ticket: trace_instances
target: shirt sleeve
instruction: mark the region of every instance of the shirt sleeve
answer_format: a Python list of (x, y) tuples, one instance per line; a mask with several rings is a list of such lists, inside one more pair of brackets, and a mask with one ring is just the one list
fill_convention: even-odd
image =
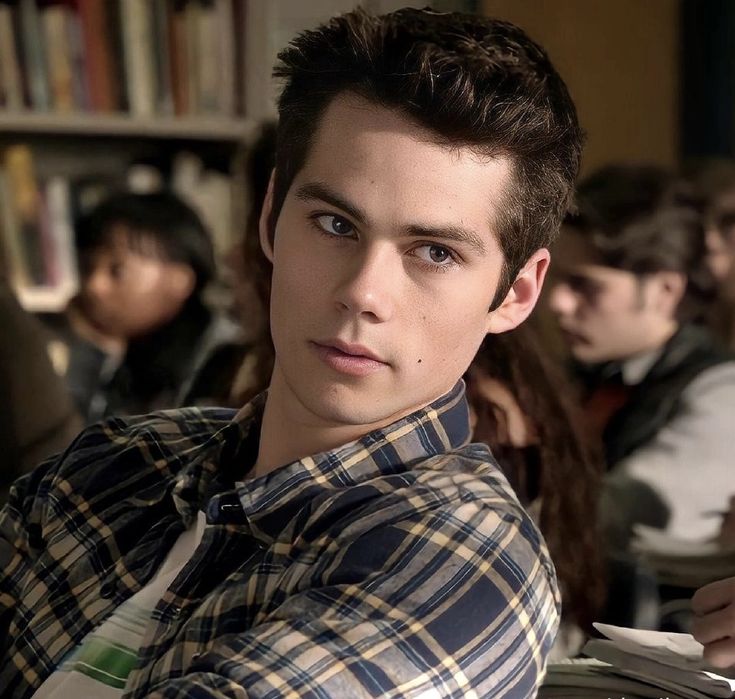
[(713, 513), (728, 509), (728, 497), (735, 492), (735, 480), (733, 476), (733, 457), (735, 450), (735, 362), (728, 362), (702, 372), (682, 393), (678, 412), (656, 435), (650, 442), (617, 464), (606, 477), (601, 506), (604, 527), (615, 544), (624, 546), (630, 537), (633, 525), (638, 522), (664, 529), (673, 536), (694, 540), (716, 535), (720, 521)]
[(503, 513), (467, 502), (451, 514), (445, 511), (370, 531), (339, 552), (319, 574), (325, 584), (293, 594), (246, 633), (222, 638), (200, 656), (194, 656), (185, 675), (152, 689), (149, 699), (251, 697), (303, 697), (317, 699), (389, 696), (402, 697), (535, 697), (558, 625), (559, 600), (553, 568), (535, 526), (522, 511)]

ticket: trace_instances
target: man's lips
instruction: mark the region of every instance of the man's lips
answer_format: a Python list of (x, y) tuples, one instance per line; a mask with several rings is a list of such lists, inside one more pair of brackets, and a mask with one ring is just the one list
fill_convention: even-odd
[(388, 363), (382, 360), (378, 355), (362, 345), (348, 343), (335, 339), (334, 340), (314, 341), (310, 343), (319, 358), (332, 369), (341, 373), (356, 376), (365, 376), (386, 367)]
[(563, 327), (561, 327), (561, 332), (566, 341), (572, 344), (587, 344), (588, 342), (587, 338), (583, 335)]

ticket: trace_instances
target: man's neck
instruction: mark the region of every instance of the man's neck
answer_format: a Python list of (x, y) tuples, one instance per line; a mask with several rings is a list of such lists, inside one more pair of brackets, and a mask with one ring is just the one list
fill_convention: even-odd
[(328, 421), (310, 412), (289, 389), (276, 363), (265, 403), (261, 428), (257, 460), (251, 473), (255, 477), (266, 475), (280, 467), (304, 458), (332, 450), (354, 441), (375, 430), (386, 427), (402, 417), (413, 412), (418, 408), (408, 409), (403, 413), (374, 424), (342, 424)]

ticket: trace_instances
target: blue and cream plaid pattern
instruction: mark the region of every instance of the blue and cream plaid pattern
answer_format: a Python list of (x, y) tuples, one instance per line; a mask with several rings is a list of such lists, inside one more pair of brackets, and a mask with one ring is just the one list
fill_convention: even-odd
[(187, 698), (517, 697), (534, 697), (558, 625), (559, 599), (553, 568), (537, 528), (520, 506), (485, 446), (471, 444), (463, 383), (432, 405), (342, 448), (287, 465), (264, 477), (239, 482), (255, 457), (262, 396), (235, 417), (232, 411), (184, 409), (141, 418), (113, 419), (84, 431), (66, 453), (17, 482), (0, 517), (0, 641), (3, 645), (0, 691), (2, 697), (27, 698), (88, 633), (152, 577), (176, 539), (204, 508), (208, 523), (200, 547), (160, 601), (147, 628), (136, 665), (127, 679), (125, 698)]

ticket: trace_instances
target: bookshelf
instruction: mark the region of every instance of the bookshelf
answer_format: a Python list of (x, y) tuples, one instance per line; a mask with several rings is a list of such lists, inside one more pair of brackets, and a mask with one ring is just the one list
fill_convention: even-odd
[(257, 126), (257, 122), (251, 119), (239, 118), (224, 119), (201, 117), (172, 117), (138, 118), (120, 114), (89, 114), (59, 115), (50, 113), (22, 112), (0, 112), (0, 140), (17, 137), (50, 136), (71, 136), (83, 138), (109, 137), (114, 138), (164, 139), (229, 143), (247, 143)]
[[(278, 52), (294, 35), (358, 4), (358, 0), (81, 0), (0, 0), (0, 272), (5, 270), (25, 308), (35, 312), (60, 312), (78, 285), (73, 242), (73, 221), (107, 191), (123, 188), (142, 190), (169, 185), (199, 212), (212, 233), (219, 258), (242, 234), (248, 205), (245, 169), (247, 149), (262, 120), (274, 118), (276, 87), (269, 76)], [(362, 0), (369, 11), (386, 12), (407, 4), (398, 0)]]
[[(33, 312), (60, 312), (78, 285), (73, 239), (74, 221), (110, 191), (127, 188), (143, 191), (169, 186), (198, 211), (210, 229), (220, 258), (241, 234), (247, 205), (244, 166), (247, 149), (261, 119), (272, 113), (248, 83), (262, 84), (267, 71), (253, 37), (267, 32), (262, 0), (0, 0), (0, 262), (24, 307)], [(277, 3), (287, 10), (291, 2)]]

